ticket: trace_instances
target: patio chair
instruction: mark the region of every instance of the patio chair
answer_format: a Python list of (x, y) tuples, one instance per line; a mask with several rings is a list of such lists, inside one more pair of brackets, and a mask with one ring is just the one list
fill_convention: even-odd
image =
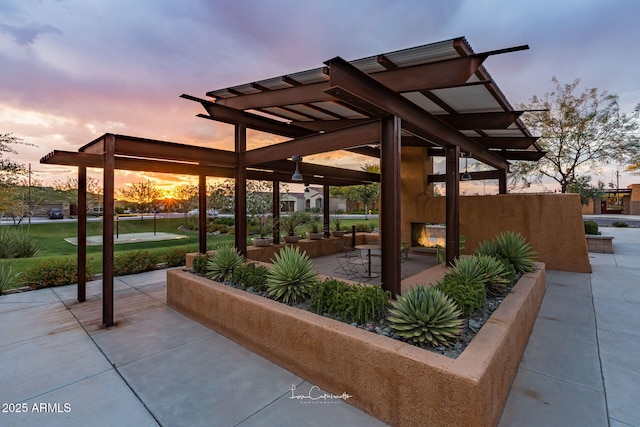
[(342, 240), (335, 240), (333, 243), (334, 252), (338, 265), (333, 271), (335, 273), (341, 273), (349, 277), (359, 274), (359, 271), (356, 266), (363, 263), (357, 260), (360, 259), (360, 255), (348, 249)]

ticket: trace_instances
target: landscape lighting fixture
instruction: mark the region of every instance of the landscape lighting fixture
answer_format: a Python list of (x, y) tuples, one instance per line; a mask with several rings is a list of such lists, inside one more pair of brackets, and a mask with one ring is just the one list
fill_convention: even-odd
[(303, 181), (303, 177), (299, 170), (299, 164), (302, 160), (302, 156), (297, 155), (293, 155), (295, 156), (292, 156), (292, 160), (296, 163), (296, 167), (294, 172), (291, 178), (292, 181)]

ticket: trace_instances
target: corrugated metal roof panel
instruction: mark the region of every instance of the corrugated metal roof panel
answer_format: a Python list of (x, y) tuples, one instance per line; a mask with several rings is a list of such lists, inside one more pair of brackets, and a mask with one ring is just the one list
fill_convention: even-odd
[(275, 115), (286, 117), (288, 119), (300, 121), (312, 121), (312, 119), (302, 115), (296, 114), (292, 112), (280, 108), (274, 107), (270, 107), (268, 108), (264, 108), (264, 110)]
[(311, 103), (318, 107), (331, 112), (339, 115), (346, 118), (353, 119), (362, 119), (367, 117), (355, 111), (336, 103), (327, 101), (328, 102), (323, 102)]
[(403, 93), (402, 96), (409, 100), (431, 114), (440, 114), (447, 113), (444, 109), (419, 92), (410, 92), (408, 93)]
[(287, 107), (305, 114), (313, 116), (321, 120), (336, 120), (338, 119), (330, 115), (314, 109), (303, 105), (288, 105)]
[(482, 85), (477, 85), (473, 86), (468, 86), (433, 90), (431, 92), (457, 112), (462, 113), (487, 112), (495, 112), (504, 111), (502, 107), (490, 92)]

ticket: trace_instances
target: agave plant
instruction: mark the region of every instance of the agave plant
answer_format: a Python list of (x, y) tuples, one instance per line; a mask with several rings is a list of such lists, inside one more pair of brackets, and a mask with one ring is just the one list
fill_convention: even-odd
[(511, 264), (505, 260), (499, 259), (493, 256), (485, 255), (478, 255), (474, 257), (482, 270), (485, 278), (484, 283), (488, 294), (497, 295), (504, 293), (512, 282), (515, 277), (515, 270)]
[(245, 262), (245, 258), (233, 247), (229, 246), (222, 246), (209, 259), (207, 263), (207, 276), (213, 280), (225, 282), (229, 281), (231, 278), (234, 270)]
[(517, 234), (510, 231), (506, 231), (498, 235), (494, 240), (498, 253), (499, 257), (508, 260), (513, 266), (517, 273), (526, 273), (534, 270), (536, 256), (537, 254), (523, 236), (518, 233)]
[(499, 257), (498, 250), (496, 243), (492, 240), (485, 240), (478, 245), (474, 252), (475, 255), (484, 255), (496, 257)]
[(485, 271), (480, 264), (476, 256), (466, 257), (459, 258), (455, 260), (453, 265), (450, 270), (450, 274), (457, 274), (467, 279), (471, 280), (476, 279), (484, 282), (486, 280), (486, 276)]
[(308, 297), (314, 284), (317, 280), (318, 273), (314, 268), (310, 259), (305, 253), (301, 253), (298, 247), (286, 246), (276, 255), (272, 266), (267, 273), (267, 291), (272, 298), (288, 303), (301, 301)]
[(396, 334), (408, 340), (418, 343), (428, 342), (434, 345), (449, 345), (460, 333), (464, 322), (460, 318), (461, 313), (454, 302), (438, 289), (431, 287), (427, 288), (423, 285), (418, 285), (393, 302), (389, 317), (390, 327), (395, 330)]

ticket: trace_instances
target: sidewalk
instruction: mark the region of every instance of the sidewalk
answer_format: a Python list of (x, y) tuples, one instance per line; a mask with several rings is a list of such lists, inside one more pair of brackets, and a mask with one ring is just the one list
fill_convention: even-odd
[(528, 345), (522, 360), (500, 423), (500, 427), (513, 426), (640, 426), (640, 406), (637, 399), (640, 394), (640, 280), (640, 229), (601, 228), (602, 235), (614, 235), (614, 254), (589, 253), (593, 271), (592, 275), (552, 271), (547, 273), (547, 291)]
[[(110, 425), (161, 426), (383, 426), (381, 422), (340, 400), (308, 401), (289, 398), (314, 393), (313, 385), (243, 348), (220, 335), (166, 307), (165, 270), (115, 278), (115, 328), (101, 330), (101, 282), (88, 283), (86, 304), (75, 303), (76, 289), (74, 285), (0, 297), (0, 360), (1, 372), (0, 403), (13, 413), (0, 412), (0, 426), (106, 426)], [(548, 290), (501, 420), (500, 426), (640, 426), (640, 405), (636, 405), (640, 389), (640, 269), (640, 229), (603, 228), (601, 233), (614, 235), (614, 254), (590, 254), (594, 274), (547, 271)]]

